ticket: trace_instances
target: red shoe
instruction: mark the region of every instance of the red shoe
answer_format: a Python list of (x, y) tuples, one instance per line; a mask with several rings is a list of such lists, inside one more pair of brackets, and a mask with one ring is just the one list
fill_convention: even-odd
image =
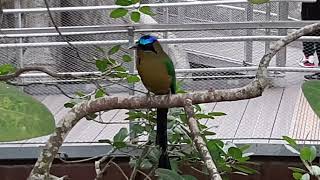
[(314, 56), (305, 57), (305, 55), (303, 58), (299, 63), (300, 66), (308, 68), (312, 68), (316, 67), (315, 63), (314, 62)]

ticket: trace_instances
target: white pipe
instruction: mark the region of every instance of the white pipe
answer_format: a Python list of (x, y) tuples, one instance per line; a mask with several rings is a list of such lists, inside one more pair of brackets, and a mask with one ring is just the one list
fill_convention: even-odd
[[(192, 73), (211, 72), (236, 72), (251, 71), (255, 71), (259, 68), (256, 66), (253, 66), (249, 67), (237, 67), (217, 68), (204, 68), (184, 69), (176, 69), (176, 73)], [(320, 72), (320, 68), (309, 68), (289, 67), (268, 67), (267, 70), (269, 71), (288, 72)], [(50, 76), (44, 73), (26, 73), (21, 75), (22, 78), (33, 78), (38, 77), (36, 78), (46, 77), (50, 77)], [(71, 74), (74, 76), (96, 75), (101, 75), (101, 73), (99, 72), (66, 72), (64, 73), (57, 73), (60, 74)], [(133, 73), (137, 74), (137, 70)]]
[[(248, 3), (248, 1), (246, 0), (222, 0), (220, 1), (206, 1), (186, 2), (168, 3), (146, 4), (140, 4), (140, 6), (135, 5), (129, 6), (108, 5), (104, 6), (90, 6), (68, 7), (56, 7), (50, 8), (51, 13), (52, 12), (56, 12), (75, 11), (82, 11), (101, 10), (111, 10), (116, 9), (122, 7), (122, 8), (131, 9), (136, 9), (140, 7), (147, 6), (155, 8), (156, 7), (179, 7), (194, 6), (196, 5), (201, 6), (212, 5), (225, 4), (244, 3)], [(3, 13), (46, 13), (48, 9), (44, 8), (31, 8), (27, 9), (3, 9)], [(271, 0), (271, 2), (316, 2), (316, 0)]]
[[(255, 41), (276, 41), (286, 36), (230, 36), (228, 37), (216, 37), (194, 38), (186, 38), (164, 39), (159, 39), (160, 42), (166, 44), (192, 43), (200, 43), (223, 42), (232, 42)], [(37, 43), (18, 43), (0, 44), (0, 48), (27, 48), (48, 47), (61, 47), (68, 46), (70, 45), (66, 42), (41, 42)], [(109, 45), (122, 44), (120, 45), (128, 44), (129, 40), (109, 40), (107, 41), (74, 41), (70, 42), (72, 45), (77, 46), (100, 45)], [(320, 37), (318, 36), (305, 36), (295, 40), (298, 41), (320, 41)]]

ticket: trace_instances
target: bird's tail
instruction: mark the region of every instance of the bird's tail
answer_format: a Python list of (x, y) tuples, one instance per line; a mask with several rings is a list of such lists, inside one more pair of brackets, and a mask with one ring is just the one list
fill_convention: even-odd
[(171, 168), (171, 167), (167, 151), (167, 118), (168, 108), (157, 108), (157, 128), (156, 141), (156, 145), (159, 145), (161, 150), (161, 154), (159, 160), (158, 168), (172, 169)]

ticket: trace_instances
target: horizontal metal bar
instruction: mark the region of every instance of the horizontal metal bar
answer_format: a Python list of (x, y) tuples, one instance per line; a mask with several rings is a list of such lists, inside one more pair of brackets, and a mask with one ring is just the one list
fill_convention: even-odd
[[(224, 42), (234, 42), (257, 41), (276, 41), (286, 36), (230, 36), (226, 37), (216, 37), (194, 38), (186, 38), (164, 39), (159, 39), (160, 42), (164, 44), (169, 44), (192, 43), (201, 43)], [(37, 43), (16, 43), (0, 44), (0, 48), (31, 48), (52, 47), (63, 47), (68, 46), (70, 45), (66, 42), (41, 42)], [(96, 45), (114, 45), (118, 44), (122, 45), (127, 44), (130, 42), (127, 40), (110, 40), (106, 41), (74, 41), (68, 42), (75, 46), (79, 47), (83, 46)], [(318, 36), (305, 36), (298, 39), (296, 40), (299, 41), (320, 41), (320, 37)]]
[[(249, 67), (236, 67), (216, 68), (204, 68), (184, 69), (176, 69), (176, 73), (194, 73), (213, 72), (242, 72), (247, 71), (245, 72), (251, 71), (255, 71), (259, 68), (256, 66), (253, 66)], [(309, 68), (289, 67), (268, 67), (267, 70), (269, 71), (288, 72), (320, 72), (320, 68)], [(48, 77), (50, 76), (44, 73), (26, 73), (21, 75), (22, 78), (37, 78)], [(71, 74), (74, 76), (96, 75), (101, 75), (101, 73), (99, 72), (66, 72), (64, 73), (57, 73), (60, 74)], [(137, 71), (135, 71), (135, 74), (137, 74)]]
[[(284, 146), (285, 142), (279, 138), (225, 138), (221, 137), (220, 140), (227, 141), (242, 141), (242, 143), (235, 142), (236, 146), (240, 147), (244, 145), (250, 145), (250, 147), (247, 151), (255, 154), (253, 156), (293, 156), (299, 156), (290, 151)], [(84, 158), (98, 156), (102, 156), (111, 150), (112, 150), (112, 146), (106, 143), (88, 142), (64, 142), (59, 152), (62, 152), (68, 155), (69, 158)], [(31, 143), (0, 143), (0, 159), (37, 159), (42, 149), (45, 145), (45, 142)], [(314, 145), (317, 150), (317, 156), (320, 156), (320, 145), (318, 144), (319, 140), (317, 139), (298, 139), (297, 142), (301, 141), (310, 145)], [(139, 154), (139, 150), (134, 150), (130, 148), (126, 150), (132, 155)], [(123, 157), (123, 153), (118, 151), (113, 155), (119, 158), (119, 156)], [(263, 141), (271, 141), (274, 143), (253, 143), (260, 140)], [(181, 145), (183, 150), (185, 145)], [(299, 147), (306, 146), (301, 144)]]
[[(106, 25), (94, 26), (79, 26), (63, 27), (59, 27), (59, 30), (63, 33), (72, 33), (64, 35), (70, 35), (82, 32), (85, 33), (95, 33), (93, 32), (102, 33), (126, 33), (129, 27), (133, 27), (135, 30), (135, 32), (152, 32), (175, 31), (191, 31), (214, 30), (226, 30), (249, 29), (297, 29), (317, 22), (319, 21), (279, 21), (273, 22), (256, 21), (252, 22), (223, 22), (201, 23), (179, 24), (155, 24), (119, 25), (112, 25), (104, 26)], [(17, 37), (24, 36), (40, 36), (42, 32), (44, 37), (52, 34), (45, 34), (50, 33), (57, 35), (57, 33), (54, 27), (44, 27), (40, 28), (39, 27), (35, 28), (19, 28), (1, 29), (1, 36), (8, 36), (11, 34), (18, 34)], [(13, 35), (10, 37), (14, 37)]]
[[(111, 10), (116, 9), (122, 7), (122, 8), (131, 9), (136, 9), (140, 7), (147, 6), (154, 8), (159, 7), (179, 7), (196, 6), (194, 5), (201, 6), (213, 5), (224, 4), (247, 3), (249, 2), (246, 0), (222, 0), (220, 1), (201, 1), (187, 2), (167, 3), (145, 4), (140, 4), (140, 6), (135, 5), (129, 6), (108, 5), (102, 6), (90, 6), (68, 7), (54, 7), (50, 8), (51, 13), (52, 12), (57, 12), (76, 11), (80, 11), (107, 10)], [(7, 14), (10, 13), (46, 13), (48, 9), (44, 8), (31, 8), (27, 9), (3, 9), (3, 13)], [(316, 0), (271, 0), (271, 2), (316, 2)]]

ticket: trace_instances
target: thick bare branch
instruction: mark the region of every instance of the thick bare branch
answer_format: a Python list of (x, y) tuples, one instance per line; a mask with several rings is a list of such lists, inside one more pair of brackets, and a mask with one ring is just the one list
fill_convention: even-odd
[(64, 140), (66, 136), (77, 122), (87, 114), (102, 111), (116, 109), (136, 109), (158, 107), (156, 108), (167, 107), (184, 107), (186, 99), (190, 99), (195, 104), (225, 101), (232, 101), (252, 98), (260, 96), (268, 84), (267, 75), (267, 68), (272, 58), (281, 48), (300, 37), (315, 31), (320, 30), (320, 23), (307, 26), (292, 33), (273, 44), (268, 53), (263, 56), (259, 65), (259, 70), (258, 68), (256, 79), (245, 87), (226, 90), (213, 90), (205, 92), (199, 92), (175, 95), (167, 96), (157, 96), (149, 98), (145, 96), (138, 96), (116, 97), (109, 96), (89, 101), (86, 101), (76, 106), (66, 114), (58, 124), (54, 134), (49, 139), (41, 153), (30, 175), (30, 179), (45, 179), (49, 176), (49, 172), (52, 162)]
[(194, 111), (191, 100), (187, 99), (185, 103), (185, 107), (184, 108), (187, 115), (188, 120), (188, 124), (191, 131), (191, 137), (195, 145), (197, 150), (200, 154), (208, 170), (209, 174), (211, 180), (222, 180), (222, 179), (215, 165), (208, 149), (205, 142), (201, 136), (199, 128), (196, 120), (193, 116), (194, 116)]

